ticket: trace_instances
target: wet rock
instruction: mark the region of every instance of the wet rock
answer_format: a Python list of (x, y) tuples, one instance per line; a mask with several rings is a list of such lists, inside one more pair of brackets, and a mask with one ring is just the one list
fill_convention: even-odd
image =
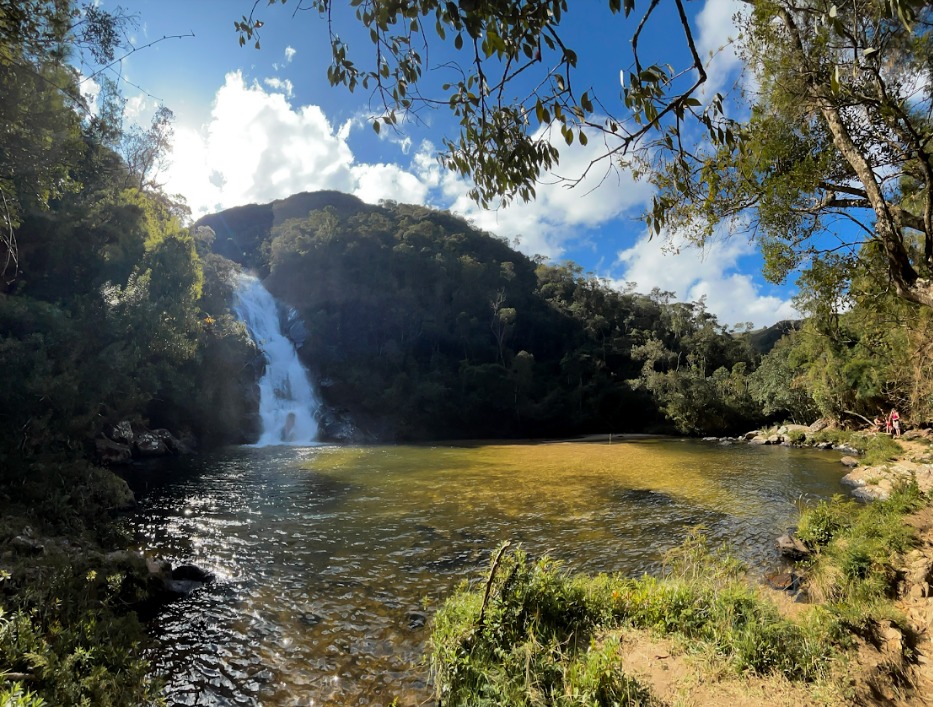
[(159, 436), (151, 432), (141, 432), (135, 439), (134, 448), (138, 456), (147, 457), (165, 456), (169, 452), (168, 448)]
[(776, 590), (781, 591), (795, 592), (800, 588), (802, 577), (792, 572), (775, 572), (766, 576), (766, 581), (769, 587)]
[(767, 444), (767, 439), (762, 436), (758, 435), (760, 436), (756, 436), (749, 440), (749, 444), (754, 445), (763, 445)]
[(821, 442), (814, 445), (815, 448), (823, 450), (829, 450), (833, 448), (833, 444), (830, 442)]
[(760, 431), (758, 430), (747, 432), (743, 437), (746, 441), (750, 441), (757, 437), (760, 437)]
[(129, 420), (123, 420), (114, 425), (110, 437), (115, 441), (130, 446), (132, 445), (135, 439), (135, 435), (132, 424)]
[(175, 455), (184, 454), (188, 454), (192, 451), (185, 442), (173, 435), (169, 430), (160, 428), (152, 430), (152, 434), (158, 438), (163, 444), (167, 451)]
[(779, 444), (784, 441), (782, 436), (777, 434), (772, 434), (767, 438), (765, 443), (771, 445), (775, 445)]
[(211, 582), (215, 578), (213, 574), (194, 565), (188, 564), (177, 566), (171, 573), (172, 580), (189, 581), (195, 581), (203, 584)]
[(849, 456), (843, 456), (840, 460), (841, 464), (847, 467), (852, 468), (858, 466), (859, 462), (855, 457)]
[(842, 444), (844, 445), (836, 445), (832, 448), (843, 453), (847, 455), (857, 455), (859, 454), (858, 450), (852, 447)]
[(169, 579), (164, 581), (163, 588), (165, 593), (173, 597), (179, 598), (183, 598), (188, 596), (196, 590), (204, 585), (204, 583), (191, 580), (181, 580)]
[(796, 529), (790, 528), (787, 533), (781, 536), (777, 540), (777, 547), (782, 556), (795, 560), (803, 559), (811, 554), (810, 549), (795, 535)]
[(703, 436), (702, 441), (707, 442), (717, 442), (721, 440), (717, 437), (709, 436), (708, 437), (704, 437)]
[(98, 460), (105, 465), (129, 463), (132, 459), (132, 451), (131, 447), (125, 444), (111, 440), (105, 437), (98, 437), (95, 441), (95, 446)]
[(408, 627), (410, 630), (414, 630), (422, 628), (427, 624), (427, 615), (421, 612), (413, 611), (408, 613), (407, 619), (408, 621)]

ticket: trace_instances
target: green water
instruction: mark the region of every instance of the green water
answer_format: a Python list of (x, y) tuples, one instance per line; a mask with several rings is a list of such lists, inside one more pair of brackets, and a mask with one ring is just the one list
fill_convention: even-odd
[(491, 553), (504, 539), (521, 544), (531, 553), (560, 557), (574, 571), (638, 574), (658, 571), (663, 552), (682, 541), (693, 526), (703, 525), (714, 541), (728, 541), (757, 573), (776, 562), (772, 541), (796, 518), (799, 503), (841, 493), (838, 454), (774, 447), (723, 446), (686, 440), (644, 439), (613, 443), (574, 443), (408, 447), (237, 448), (134, 482), (142, 506), (133, 523), (143, 547), (178, 561), (193, 562), (217, 572), (219, 581), (168, 607), (152, 625), (160, 644), (152, 655), (158, 673), (167, 678), (166, 696), (172, 704), (319, 705), (421, 704), (432, 695), (425, 666), (420, 662), (432, 612), (461, 580), (479, 581)]

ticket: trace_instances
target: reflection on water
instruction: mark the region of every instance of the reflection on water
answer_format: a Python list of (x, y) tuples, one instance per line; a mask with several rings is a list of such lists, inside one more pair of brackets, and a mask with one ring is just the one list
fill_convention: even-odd
[(219, 581), (166, 608), (152, 626), (160, 646), (151, 655), (157, 671), (167, 679), (166, 694), (171, 704), (324, 705), (421, 704), (432, 695), (422, 657), (431, 614), (462, 579), (480, 579), (493, 549), (507, 538), (535, 555), (549, 553), (576, 571), (634, 574), (657, 571), (662, 553), (682, 541), (691, 527), (702, 524), (715, 541), (726, 541), (755, 568), (773, 561), (773, 539), (795, 520), (798, 498), (824, 498), (840, 491), (841, 466), (832, 454), (784, 448), (722, 447), (690, 441), (649, 439), (611, 444), (480, 445), (454, 447), (238, 448), (132, 481), (142, 506), (133, 522), (145, 549), (180, 562), (194, 562), (216, 573)]

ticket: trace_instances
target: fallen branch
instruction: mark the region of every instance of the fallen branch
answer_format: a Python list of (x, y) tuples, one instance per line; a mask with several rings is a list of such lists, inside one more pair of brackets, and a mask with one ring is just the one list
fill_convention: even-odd
[(872, 427), (876, 426), (874, 422), (866, 417), (856, 412), (847, 410), (843, 410), (843, 413), (862, 419), (868, 425)]
[(506, 541), (499, 549), (491, 565), (489, 576), (486, 583), (483, 600), (477, 624), (481, 628), (484, 621), (484, 617), (490, 595), (491, 587), (498, 566), (505, 551), (511, 545), (510, 541)]

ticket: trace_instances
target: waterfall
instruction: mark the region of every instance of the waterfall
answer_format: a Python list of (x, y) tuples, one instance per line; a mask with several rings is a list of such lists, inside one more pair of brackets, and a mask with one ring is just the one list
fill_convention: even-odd
[(307, 372), (299, 360), (295, 346), (282, 332), (278, 303), (255, 276), (240, 273), (237, 278), (234, 307), (234, 312), (246, 326), (250, 336), (266, 358), (266, 369), (260, 381), (260, 412), (263, 430), (256, 447), (282, 444), (303, 445), (314, 444), (318, 434), (317, 414), (320, 404), (309, 381)]

